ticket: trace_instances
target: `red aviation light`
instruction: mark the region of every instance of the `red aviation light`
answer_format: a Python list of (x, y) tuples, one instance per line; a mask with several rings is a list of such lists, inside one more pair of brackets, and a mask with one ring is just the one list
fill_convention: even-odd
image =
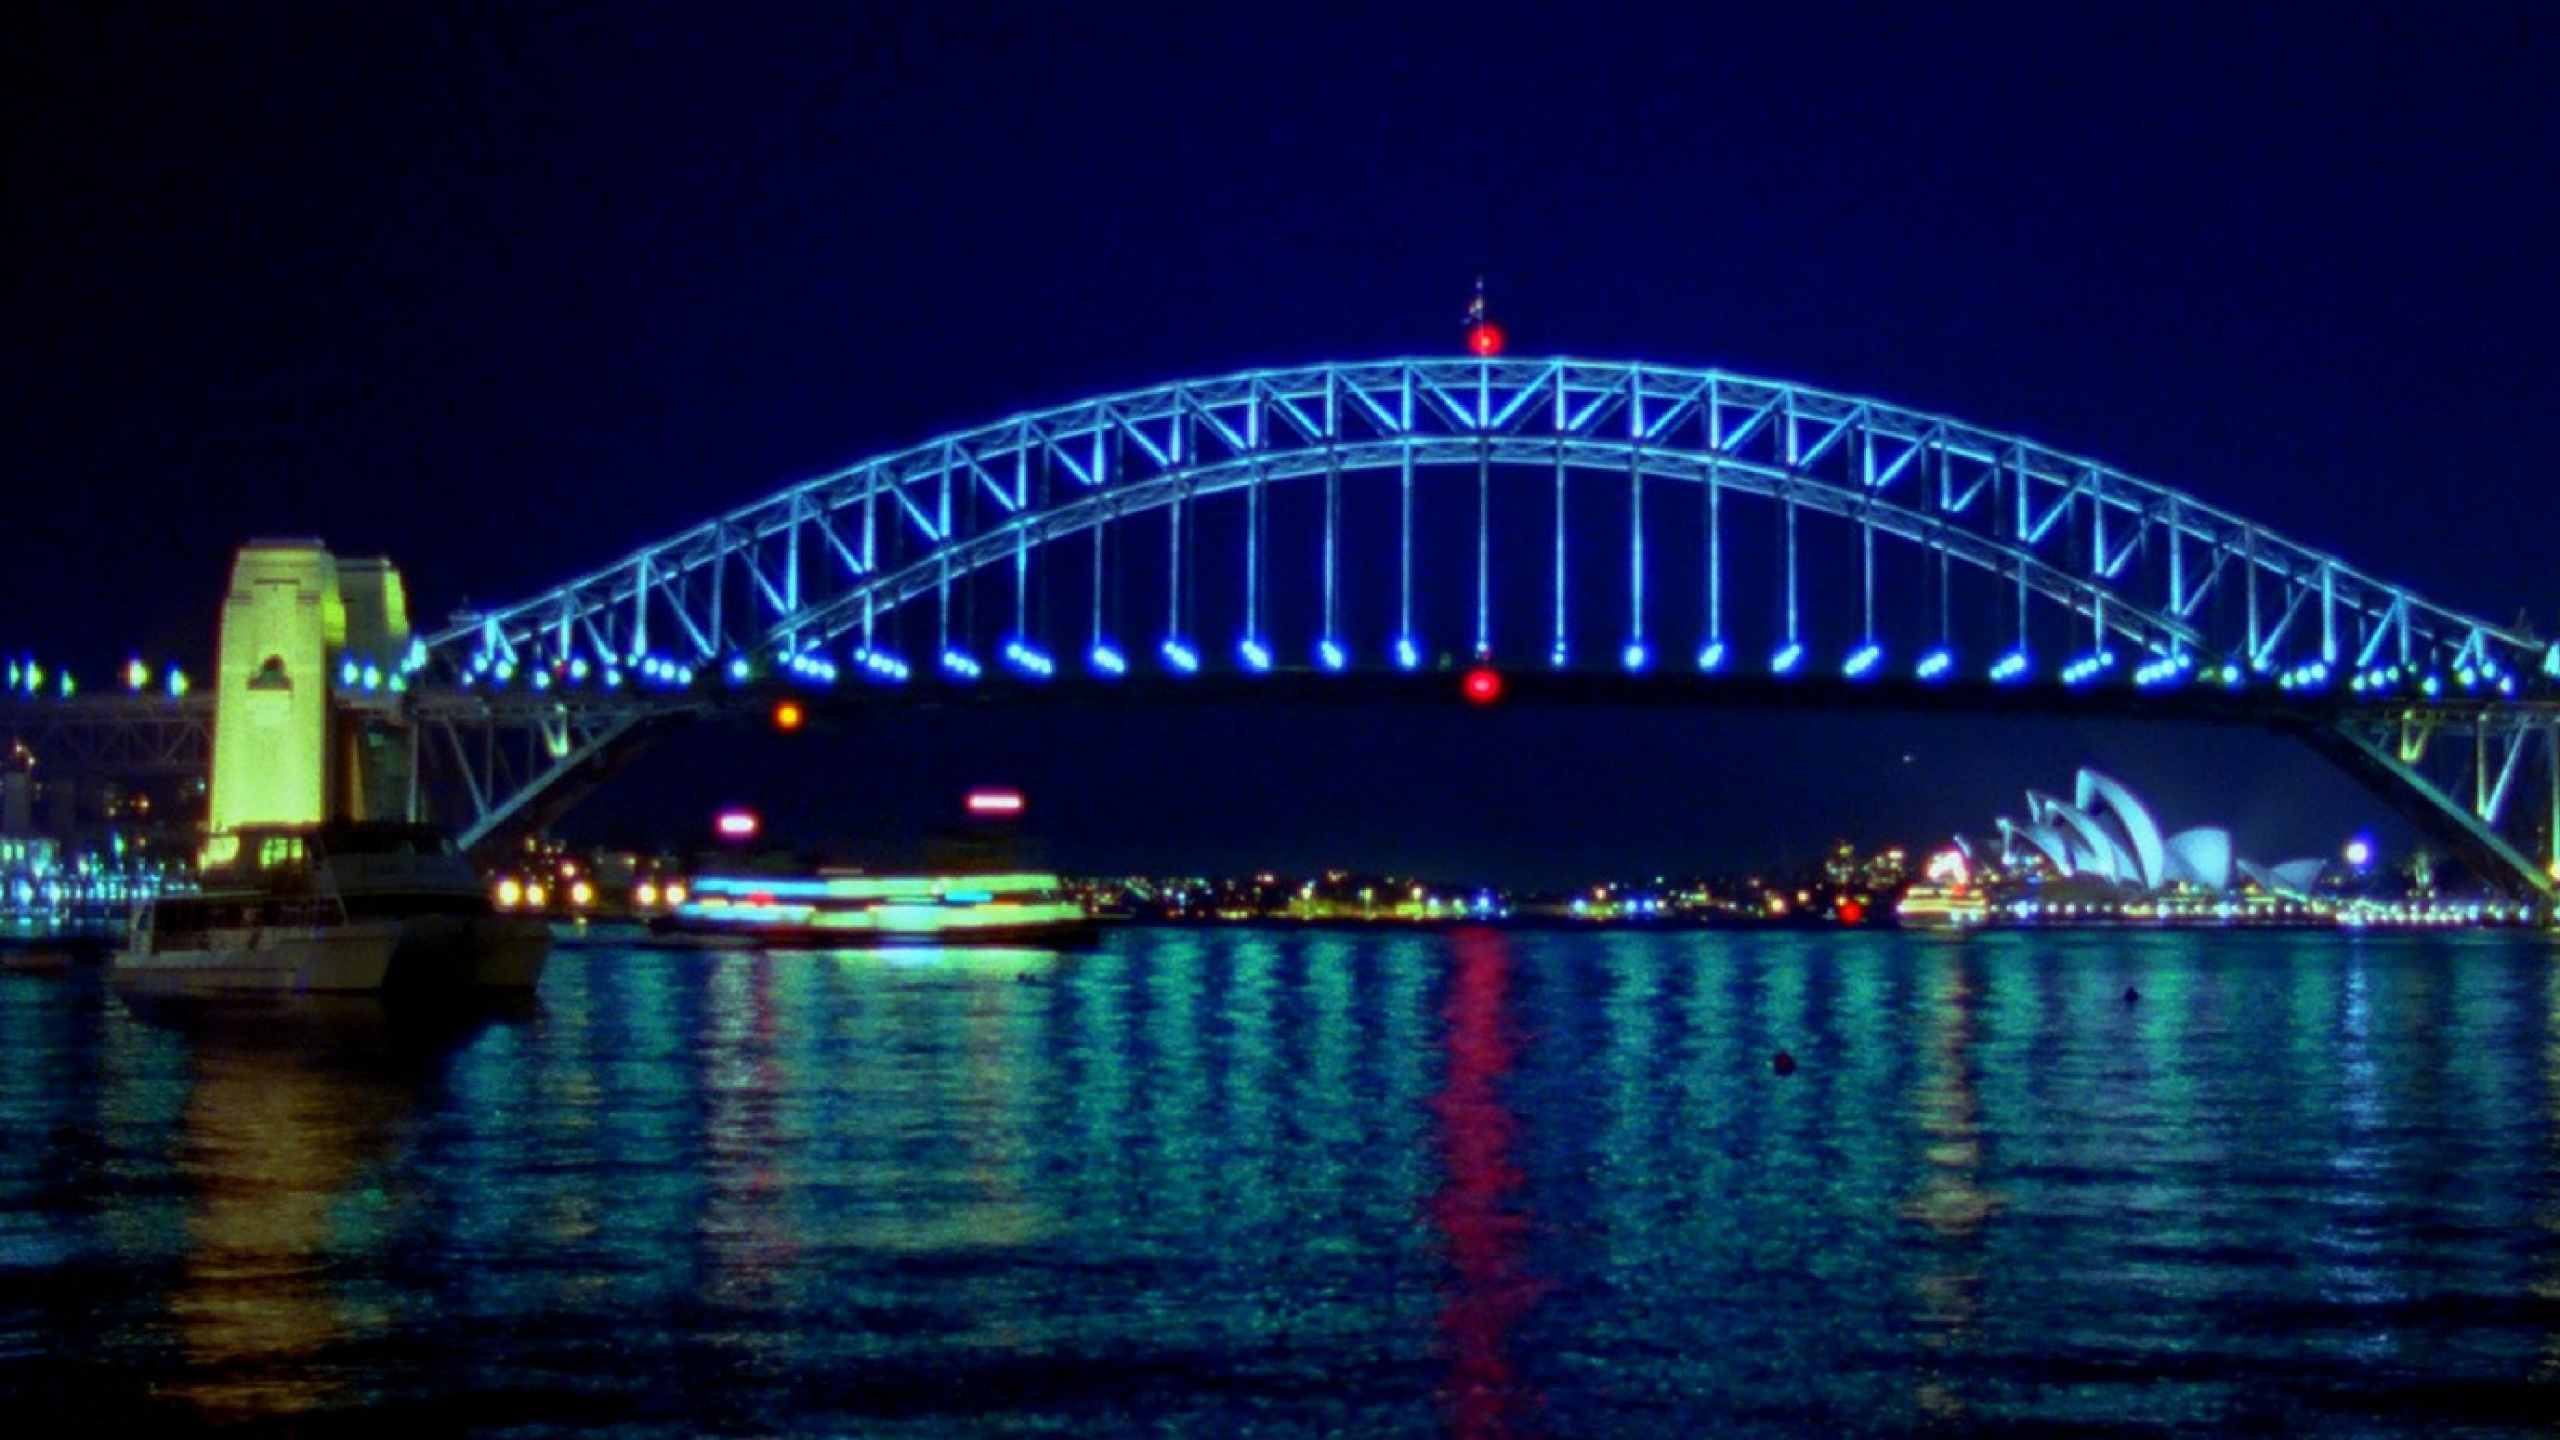
[(1499, 700), (1503, 690), (1503, 682), (1498, 672), (1489, 666), (1479, 665), (1466, 672), (1462, 682), (1462, 692), (1467, 700), (1478, 705), (1489, 705)]
[(1467, 334), (1467, 344), (1470, 351), (1477, 356), (1489, 358), (1499, 355), (1503, 349), (1505, 337), (1502, 328), (1496, 323), (1487, 320), (1478, 322), (1469, 327)]

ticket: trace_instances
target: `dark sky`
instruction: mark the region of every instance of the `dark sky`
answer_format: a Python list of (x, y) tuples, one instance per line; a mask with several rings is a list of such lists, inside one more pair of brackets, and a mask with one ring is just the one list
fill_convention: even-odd
[[(1484, 273), (1515, 350), (1723, 366), (1887, 399), (2026, 434), (2209, 499), (2462, 609), (2560, 624), (2551, 457), (2560, 453), (2560, 13), (2545, 3), (2360, 7), (2112, 5), (1352, 6), (588, 5), (139, 6), (84, 3), (16, 7), (0, 33), (0, 423), (7, 463), (0, 644), (100, 674), (133, 652), (203, 661), (232, 545), (288, 532), (399, 562), (421, 618), (524, 595), (817, 470), (1033, 406), (1247, 365), (1451, 351), (1466, 288)], [(1064, 716), (1025, 712), (872, 725), (834, 736), (697, 738), (654, 755), (584, 818), (600, 827), (734, 793), (831, 842), (896, 832), (980, 776), (1029, 785), (1060, 859), (1080, 865), (1349, 862), (1536, 879), (1799, 858), (1831, 837), (1915, 839), (1973, 826), (2094, 761), (2154, 796), (2169, 823), (2230, 822), (2251, 855), (2324, 849), (2380, 812), (2305, 753), (2247, 732), (1752, 714), (1501, 716)]]

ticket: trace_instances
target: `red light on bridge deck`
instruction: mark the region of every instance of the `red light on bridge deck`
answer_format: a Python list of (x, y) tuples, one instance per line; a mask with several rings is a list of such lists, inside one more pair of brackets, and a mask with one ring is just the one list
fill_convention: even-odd
[(1504, 343), (1504, 333), (1499, 325), (1488, 320), (1472, 325), (1468, 330), (1467, 343), (1471, 352), (1477, 356), (1490, 357), (1501, 354)]
[(754, 812), (742, 809), (732, 809), (720, 812), (715, 818), (715, 831), (721, 838), (732, 840), (742, 840), (754, 838), (760, 832), (760, 819)]
[(968, 813), (974, 816), (1013, 816), (1021, 814), (1025, 808), (1024, 798), (1019, 792), (1007, 790), (977, 790), (967, 794), (965, 805)]
[(1480, 705), (1488, 705), (1498, 700), (1503, 692), (1502, 680), (1498, 672), (1488, 666), (1477, 666), (1466, 673), (1462, 682), (1462, 692), (1470, 702)]

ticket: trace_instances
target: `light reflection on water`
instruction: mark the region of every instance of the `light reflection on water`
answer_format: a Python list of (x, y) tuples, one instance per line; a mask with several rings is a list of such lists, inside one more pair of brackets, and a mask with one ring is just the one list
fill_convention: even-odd
[(2533, 936), (1656, 934), (1124, 931), (1088, 953), (563, 950), (528, 1013), (422, 1018), (355, 1004), (136, 1014), (89, 977), (0, 981), (0, 1388), (65, 1426), (261, 1421), (298, 1430), (406, 1419), (442, 1431), (1370, 1434), (1830, 1434), (1908, 1430), (2540, 1434), (2560, 1390), (2560, 953)]

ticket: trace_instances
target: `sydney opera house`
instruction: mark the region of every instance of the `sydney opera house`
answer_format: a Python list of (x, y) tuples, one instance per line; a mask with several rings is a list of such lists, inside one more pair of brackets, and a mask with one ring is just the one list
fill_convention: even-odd
[[(2234, 856), (2228, 831), (2204, 826), (2165, 835), (2146, 805), (2123, 785), (2098, 771), (2079, 770), (2071, 801), (2029, 790), (2027, 821), (1998, 818), (1998, 867), (2012, 877), (2035, 876), (2095, 895), (2127, 896), (2201, 892), (2215, 895), (2248, 885), (2270, 895), (2307, 897), (2319, 880), (2325, 863), (2318, 859), (2300, 859), (2264, 866)], [(1977, 854), (1973, 844), (1959, 837), (1957, 844), (1977, 867), (1986, 857)]]

